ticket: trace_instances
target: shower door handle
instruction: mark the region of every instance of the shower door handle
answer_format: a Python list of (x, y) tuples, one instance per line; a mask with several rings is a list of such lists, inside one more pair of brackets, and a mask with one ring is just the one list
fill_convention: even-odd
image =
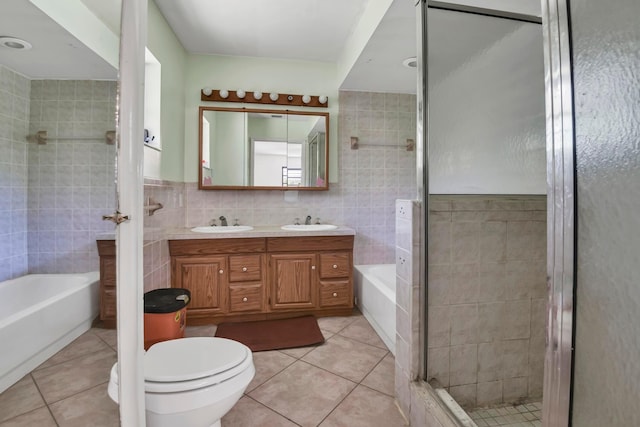
[(118, 211), (116, 210), (113, 214), (109, 215), (103, 215), (102, 219), (104, 220), (108, 220), (113, 222), (117, 225), (130, 219), (128, 215), (123, 215)]

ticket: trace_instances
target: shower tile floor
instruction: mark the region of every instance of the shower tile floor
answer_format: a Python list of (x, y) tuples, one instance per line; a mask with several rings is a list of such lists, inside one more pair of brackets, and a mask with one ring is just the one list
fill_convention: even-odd
[[(254, 426), (287, 427), (303, 426), (396, 427), (407, 425), (394, 403), (394, 358), (360, 312), (355, 312), (353, 316), (319, 318), (318, 322), (327, 342), (320, 346), (254, 353), (255, 377), (238, 403), (223, 419), (224, 427), (249, 427)], [(118, 408), (107, 395), (107, 386), (111, 367), (116, 360), (116, 334), (114, 330), (92, 328), (0, 395), (0, 427), (36, 426), (41, 427), (107, 427), (119, 425)], [(212, 326), (187, 327), (187, 336), (213, 336), (216, 328)]]
[(542, 427), (541, 415), (542, 403), (538, 401), (512, 406), (508, 405), (483, 409), (478, 409), (468, 412), (468, 414), (478, 427), (492, 426), (513, 427)]

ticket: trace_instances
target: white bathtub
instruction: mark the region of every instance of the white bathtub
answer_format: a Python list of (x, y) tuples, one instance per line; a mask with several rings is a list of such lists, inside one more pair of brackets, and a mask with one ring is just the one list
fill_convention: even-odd
[(3, 350), (0, 360), (0, 392), (5, 390), (90, 328), (93, 320), (97, 316), (99, 309), (99, 272), (92, 272), (81, 274), (37, 274), (25, 276), (0, 283), (0, 340)]
[(378, 265), (354, 265), (354, 274), (355, 294), (357, 306), (384, 342), (391, 352), (395, 355), (396, 317), (396, 269), (395, 264), (382, 264)]

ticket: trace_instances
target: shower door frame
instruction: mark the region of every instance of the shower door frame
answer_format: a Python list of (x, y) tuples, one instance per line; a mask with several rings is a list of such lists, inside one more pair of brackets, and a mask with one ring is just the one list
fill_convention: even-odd
[[(548, 292), (543, 400), (543, 425), (547, 427), (563, 427), (571, 425), (571, 411), (575, 302), (575, 260), (576, 244), (575, 221), (576, 200), (575, 177), (575, 142), (573, 120), (573, 94), (568, 0), (541, 0), (544, 56), (547, 171), (547, 284)], [(428, 50), (427, 28), (428, 0), (418, 0), (416, 4), (418, 77), (417, 82), (417, 124), (418, 196), (423, 206), (421, 221), (420, 300), (421, 331), (420, 336), (420, 375), (426, 382), (428, 330), (427, 268), (429, 193), (428, 173), (429, 169), (428, 103), (428, 66), (424, 66)], [(447, 2), (432, 2), (441, 8)], [(509, 17), (504, 12), (496, 17)], [(464, 7), (464, 12), (473, 8)]]

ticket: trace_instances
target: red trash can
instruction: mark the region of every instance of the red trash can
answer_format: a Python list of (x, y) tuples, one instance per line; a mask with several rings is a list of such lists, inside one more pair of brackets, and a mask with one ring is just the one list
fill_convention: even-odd
[(154, 344), (158, 342), (184, 337), (184, 331), (186, 323), (186, 307), (190, 299), (190, 290), (181, 288), (165, 288), (150, 291), (144, 294), (144, 348), (146, 350)]

